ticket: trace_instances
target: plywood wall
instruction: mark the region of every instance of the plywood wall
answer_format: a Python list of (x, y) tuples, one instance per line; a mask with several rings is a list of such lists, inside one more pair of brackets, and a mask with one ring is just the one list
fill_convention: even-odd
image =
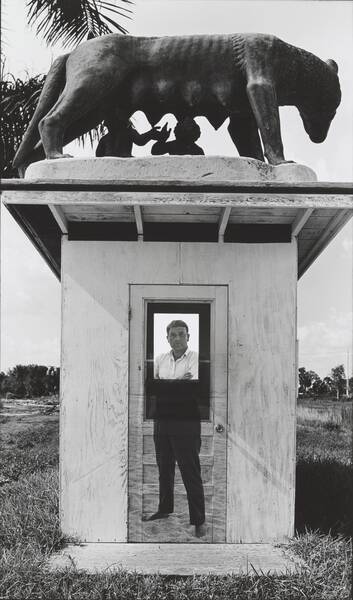
[[(129, 281), (157, 280), (162, 283), (177, 282), (178, 266), (178, 251), (176, 247), (149, 254), (146, 248), (134, 243), (94, 242), (71, 242), (65, 241), (63, 245), (62, 262), (63, 309), (60, 448), (61, 480), (61, 515), (63, 531), (87, 541), (127, 541), (127, 481), (128, 407)], [(138, 264), (137, 255), (141, 250), (145, 259)]]
[(227, 542), (254, 542), (280, 540), (293, 533), (295, 453), (295, 354), (296, 244), (200, 244), (112, 242), (70, 242), (64, 240), (62, 261), (63, 305), (60, 450), (61, 454), (61, 517), (64, 532), (89, 541), (127, 541), (127, 497), (128, 403), (129, 283), (158, 284), (229, 285), (228, 461), (227, 472)]
[[(218, 252), (212, 252), (211, 245), (203, 245), (201, 263), (210, 265), (209, 269), (214, 285), (227, 275), (229, 284), (229, 344), (228, 415), (227, 542), (256, 542), (278, 540), (294, 533), (295, 423), (296, 258), (296, 249), (294, 244), (245, 244), (218, 246)], [(183, 266), (182, 283), (205, 281), (206, 272), (197, 266), (190, 247), (184, 247), (181, 262)]]

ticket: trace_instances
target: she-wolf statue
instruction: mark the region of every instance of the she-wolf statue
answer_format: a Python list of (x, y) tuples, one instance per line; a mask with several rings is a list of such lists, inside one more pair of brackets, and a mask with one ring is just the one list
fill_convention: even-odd
[(279, 106), (292, 105), (297, 107), (307, 133), (312, 141), (318, 143), (324, 140), (341, 98), (337, 64), (331, 59), (324, 61), (309, 52), (289, 44), (272, 35), (252, 33), (225, 35), (204, 35), (169, 37), (136, 37), (111, 34), (85, 41), (70, 53), (55, 60), (48, 74), (34, 114), (15, 157), (13, 165), (20, 169), (34, 160), (63, 158), (63, 146), (96, 126), (104, 120), (114, 119), (125, 124), (135, 111), (140, 110), (144, 112), (152, 127), (167, 113), (173, 113), (178, 121), (188, 117), (205, 116), (217, 130), (229, 116), (228, 131), (240, 155), (268, 161), (272, 166), (285, 162), (280, 129)]

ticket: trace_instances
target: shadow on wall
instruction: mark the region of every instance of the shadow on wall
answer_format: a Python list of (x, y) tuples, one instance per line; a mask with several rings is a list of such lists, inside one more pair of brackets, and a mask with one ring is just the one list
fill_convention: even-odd
[(318, 530), (322, 533), (341, 534), (345, 536), (352, 536), (353, 470), (352, 465), (346, 465), (330, 459), (312, 460), (304, 460), (300, 459), (297, 463), (296, 480), (295, 525), (295, 530), (301, 534), (305, 529)]

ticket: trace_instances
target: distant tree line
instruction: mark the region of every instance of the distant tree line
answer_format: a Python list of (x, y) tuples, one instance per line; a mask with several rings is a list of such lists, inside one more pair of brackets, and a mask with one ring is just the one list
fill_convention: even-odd
[(11, 394), (16, 397), (21, 398), (33, 398), (43, 396), (48, 396), (58, 394), (59, 390), (59, 385), (60, 369), (56, 367), (30, 364), (31, 365), (17, 365), (6, 372), (8, 373), (0, 372), (0, 393), (1, 397), (6, 397)]
[[(17, 365), (6, 372), (8, 373), (0, 372), (0, 397), (6, 397), (9, 393), (19, 398), (33, 398), (43, 396), (47, 396), (58, 394), (59, 390), (60, 369), (58, 367), (38, 365), (30, 364), (32, 365)], [(307, 371), (304, 366), (298, 369), (298, 374), (299, 379), (298, 392), (299, 397), (305, 397), (310, 398), (330, 396), (336, 399), (340, 399), (347, 396), (347, 382), (344, 367), (343, 365), (339, 365), (331, 369), (330, 375), (321, 379), (317, 373), (311, 370)], [(349, 397), (353, 397), (353, 376), (349, 381)]]
[[(343, 363), (331, 369), (330, 376), (326, 376), (322, 380), (317, 373), (312, 370), (308, 371), (303, 367), (299, 368), (298, 374), (299, 378), (298, 393), (299, 397), (317, 397), (330, 396), (338, 400), (347, 397), (347, 381)], [(353, 397), (353, 376), (349, 380), (348, 390), (349, 392), (348, 397)]]

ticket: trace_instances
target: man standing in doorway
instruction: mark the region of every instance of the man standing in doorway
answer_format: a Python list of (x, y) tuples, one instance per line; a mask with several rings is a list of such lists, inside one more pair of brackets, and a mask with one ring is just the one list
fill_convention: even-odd
[[(178, 387), (171, 384), (170, 389), (170, 395), (172, 399), (170, 412), (163, 410), (163, 406), (154, 423), (154, 439), (159, 476), (159, 502), (158, 511), (147, 520), (155, 520), (168, 517), (174, 510), (174, 486), (175, 462), (177, 462), (187, 494), (189, 508), (190, 524), (195, 525), (195, 536), (200, 537), (206, 535), (204, 494), (201, 473), (199, 456), (201, 445), (201, 424), (196, 404), (187, 395), (183, 398), (176, 398)], [(188, 325), (183, 320), (174, 320), (167, 327), (167, 340), (171, 347), (171, 351), (157, 357), (154, 366), (154, 378), (165, 380), (198, 380), (198, 353), (188, 349), (189, 333)]]

